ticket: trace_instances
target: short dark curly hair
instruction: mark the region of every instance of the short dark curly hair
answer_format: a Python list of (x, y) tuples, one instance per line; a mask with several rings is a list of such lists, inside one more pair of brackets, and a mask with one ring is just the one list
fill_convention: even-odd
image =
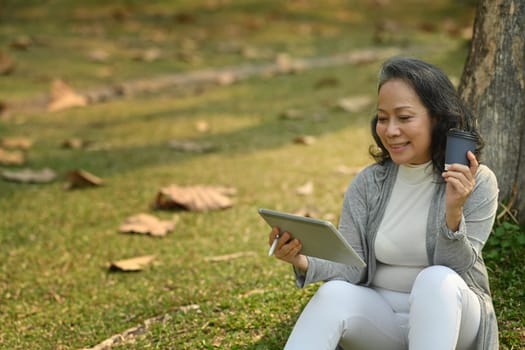
[[(454, 86), (445, 73), (436, 66), (415, 58), (407, 57), (393, 57), (384, 62), (379, 74), (378, 85), (378, 92), (383, 85), (390, 80), (399, 79), (410, 85), (419, 97), (422, 103), (427, 109), (434, 125), (431, 134), (431, 156), (434, 170), (440, 172), (444, 170), (446, 146), (446, 133), (453, 128), (464, 130), (473, 133), (477, 139), (476, 156), (479, 161), (484, 142), (478, 130), (476, 118), (467, 106), (463, 102)], [(376, 131), (378, 117), (376, 113), (371, 122), (371, 130), (376, 146), (370, 146), (370, 154), (378, 163), (383, 164), (386, 160), (390, 159), (390, 155), (382, 143)]]

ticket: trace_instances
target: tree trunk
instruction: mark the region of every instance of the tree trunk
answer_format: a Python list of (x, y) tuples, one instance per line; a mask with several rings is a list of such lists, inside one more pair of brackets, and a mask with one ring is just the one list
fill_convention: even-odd
[(514, 200), (513, 207), (518, 210), (518, 220), (524, 223), (525, 215), (525, 136), (525, 0), (479, 0), (474, 26), (473, 38), (470, 50), (460, 83), (459, 91), (463, 99), (478, 117), (480, 131), (486, 142), (481, 161), (489, 166), (496, 174), (500, 189), (500, 200)]

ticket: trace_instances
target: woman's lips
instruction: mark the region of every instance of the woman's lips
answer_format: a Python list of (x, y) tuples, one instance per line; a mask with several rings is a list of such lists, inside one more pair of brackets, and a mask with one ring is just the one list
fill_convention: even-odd
[(400, 152), (404, 150), (409, 143), (410, 142), (406, 142), (404, 143), (389, 144), (388, 146), (389, 148), (392, 152)]

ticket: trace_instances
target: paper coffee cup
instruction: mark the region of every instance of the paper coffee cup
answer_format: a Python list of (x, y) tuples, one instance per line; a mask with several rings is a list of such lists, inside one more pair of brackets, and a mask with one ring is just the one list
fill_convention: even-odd
[(457, 129), (450, 129), (447, 134), (447, 140), (445, 160), (445, 170), (447, 170), (449, 165), (456, 163), (465, 165), (469, 166), (469, 161), (467, 157), (468, 150), (474, 152), (476, 148), (477, 144), (477, 138), (475, 134), (470, 132)]

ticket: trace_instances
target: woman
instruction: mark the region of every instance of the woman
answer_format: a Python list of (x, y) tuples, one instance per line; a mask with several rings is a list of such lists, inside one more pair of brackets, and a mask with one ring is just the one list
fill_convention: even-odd
[[(281, 235), (274, 254), (277, 258), (293, 265), (298, 286), (303, 287), (314, 282), (325, 281), (304, 309), (289, 338), (285, 349), (350, 349), (485, 350), (498, 348), (498, 330), (490, 293), (487, 273), (481, 251), (491, 231), (497, 208), (497, 182), (491, 170), (477, 162), (483, 143), (477, 131), (474, 117), (461, 101), (453, 85), (440, 69), (417, 59), (398, 57), (385, 61), (380, 73), (378, 88), (377, 113), (372, 122), (372, 131), (377, 147), (370, 150), (377, 162), (358, 173), (345, 194), (339, 226), (340, 231), (367, 263), (367, 268), (361, 269), (302, 255), (300, 242), (286, 233)], [(466, 154), (471, 165), (451, 164), (444, 172), (446, 133), (453, 127), (473, 132), (478, 138), (477, 151)], [(275, 227), (268, 236), (271, 244), (280, 230)]]

